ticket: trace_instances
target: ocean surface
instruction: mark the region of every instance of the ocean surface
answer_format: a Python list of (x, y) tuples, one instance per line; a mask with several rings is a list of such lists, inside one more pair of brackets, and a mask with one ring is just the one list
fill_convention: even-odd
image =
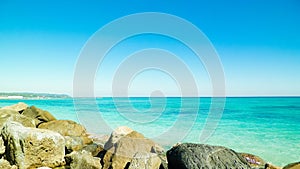
[(18, 102), (24, 102), (29, 105), (33, 105), (51, 112), (57, 119), (69, 119), (79, 122), (85, 126), (90, 133), (97, 135), (109, 134), (115, 128), (119, 126), (127, 126), (142, 133), (147, 137), (151, 138), (168, 148), (178, 142), (186, 142), (203, 143), (226, 146), (238, 152), (245, 152), (255, 154), (276, 165), (283, 166), (289, 163), (300, 161), (300, 97), (232, 97), (215, 101), (211, 98), (204, 98), (101, 98), (93, 99), (83, 98), (79, 99), (35, 100), (0, 100), (0, 107), (14, 104)]

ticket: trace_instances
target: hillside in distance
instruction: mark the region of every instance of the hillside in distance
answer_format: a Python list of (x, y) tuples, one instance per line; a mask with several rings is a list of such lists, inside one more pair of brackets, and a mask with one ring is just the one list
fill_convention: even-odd
[(0, 92), (0, 99), (61, 99), (70, 98), (72, 97), (66, 94), (59, 94), (45, 93), (41, 93), (23, 92)]

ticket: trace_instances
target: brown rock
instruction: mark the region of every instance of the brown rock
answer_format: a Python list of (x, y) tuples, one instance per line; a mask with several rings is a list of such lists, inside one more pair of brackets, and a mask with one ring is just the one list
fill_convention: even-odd
[(129, 169), (159, 169), (160, 165), (161, 165), (161, 161), (157, 154), (153, 153), (145, 153), (139, 152), (137, 153), (136, 153), (130, 163)]
[(125, 136), (133, 131), (132, 129), (126, 126), (123, 126), (119, 127), (113, 131), (109, 138), (109, 140), (105, 143), (104, 148), (105, 149), (107, 150), (111, 148), (118, 140), (124, 136)]
[(51, 130), (59, 133), (64, 136), (87, 136), (86, 129), (81, 125), (73, 121), (69, 120), (53, 120), (55, 121), (51, 121), (41, 124), (38, 128)]
[(12, 167), (10, 164), (7, 160), (1, 159), (0, 160), (0, 168), (3, 169), (18, 169), (17, 166), (13, 165)]
[(27, 127), (35, 127), (35, 121), (32, 119), (28, 117), (22, 115), (17, 112), (17, 111), (9, 109), (0, 109), (0, 131), (4, 123), (8, 121), (8, 120), (13, 121), (14, 121), (18, 122)]
[[(126, 168), (130, 166), (134, 168), (134, 166), (131, 166), (131, 162), (134, 162), (134, 165), (138, 166), (142, 166), (147, 163), (151, 164), (151, 166), (159, 166), (161, 162), (157, 155), (153, 160), (152, 157), (153, 157), (152, 153), (154, 153), (153, 150), (155, 150), (157, 146), (156, 143), (151, 140), (146, 138), (141, 134), (135, 131), (130, 132), (126, 132), (132, 130), (127, 129), (121, 134), (117, 132), (113, 132), (108, 142), (111, 142), (108, 144), (114, 144), (107, 151), (103, 158), (103, 162), (104, 164), (103, 169), (107, 169), (111, 168), (113, 169)], [(143, 154), (143, 158), (141, 158), (141, 154)], [(149, 160), (144, 158), (149, 157)], [(159, 164), (156, 162), (159, 161)], [(151, 169), (153, 168), (148, 168)]]
[(282, 168), (285, 169), (300, 169), (300, 162), (295, 162), (297, 163), (293, 163), (288, 165)]
[(244, 153), (239, 153), (248, 163), (251, 167), (252, 168), (265, 168), (265, 166), (266, 162), (264, 160), (257, 156), (252, 154)]
[(20, 102), (18, 103), (10, 106), (6, 106), (1, 109), (9, 109), (14, 110), (20, 113), (26, 109), (28, 107), (30, 107), (28, 105), (22, 102)]
[(88, 152), (84, 151), (80, 152), (78, 152), (75, 151), (70, 154), (67, 155), (66, 158), (67, 163), (69, 164), (71, 169), (99, 169), (102, 167), (100, 163), (101, 158), (94, 157)]
[(38, 127), (41, 123), (48, 122), (54, 120), (56, 120), (56, 118), (51, 114), (47, 111), (40, 109), (34, 106), (33, 106), (26, 108), (22, 113), (22, 115), (26, 116), (35, 120), (36, 122), (36, 126)]
[(267, 163), (266, 162), (265, 169), (282, 169), (282, 167), (275, 166), (271, 164)]
[(5, 123), (1, 132), (6, 148), (6, 152), (5, 152), (7, 160), (12, 164), (16, 164), (20, 169), (36, 168), (41, 167), (48, 167), (55, 168), (53, 167), (63, 166), (65, 163), (64, 157), (65, 153), (65, 141), (63, 137), (58, 133), (48, 130), (34, 128), (24, 127), (20, 123), (14, 122), (10, 122)]

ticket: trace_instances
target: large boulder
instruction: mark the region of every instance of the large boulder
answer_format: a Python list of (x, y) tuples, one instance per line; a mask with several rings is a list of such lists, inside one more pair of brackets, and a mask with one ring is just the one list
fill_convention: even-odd
[(66, 159), (67, 163), (70, 167), (72, 169), (98, 169), (102, 168), (100, 161), (102, 159), (95, 157), (93, 157), (89, 152), (85, 151), (77, 152), (75, 151), (70, 154), (66, 155)]
[(247, 162), (244, 158), (234, 151), (230, 149), (224, 147), (218, 146), (213, 146), (201, 144), (185, 143), (184, 144), (180, 144), (174, 147), (167, 151), (168, 167), (170, 169), (200, 169), (204, 168), (215, 169), (215, 168), (220, 169), (226, 169), (230, 168), (235, 169), (251, 169)]
[[(155, 151), (158, 147), (156, 143), (151, 140), (146, 138), (141, 134), (135, 131), (132, 131), (127, 134), (123, 134), (116, 137), (116, 132), (113, 132), (108, 142), (111, 142), (107, 144), (105, 148), (110, 147), (105, 154), (102, 160), (104, 164), (103, 169), (109, 169), (109, 168), (113, 169), (126, 168), (130, 166), (134, 168), (134, 166), (131, 166), (132, 164), (138, 166), (142, 166), (142, 164), (151, 164), (151, 167), (147, 167), (150, 169), (159, 169), (155, 166), (159, 166), (161, 162), (159, 158), (154, 157), (152, 153), (156, 153)], [(143, 158), (141, 158), (141, 154), (143, 154)], [(118, 138), (116, 139), (110, 139), (112, 138)], [(129, 131), (131, 130), (126, 130)]]
[(89, 138), (86, 130), (83, 126), (73, 121), (69, 120), (55, 120), (47, 122), (46, 122), (39, 125), (38, 128), (51, 130), (59, 133), (64, 136), (65, 136), (66, 141), (66, 145), (68, 152), (77, 151), (83, 148), (85, 145), (90, 144), (92, 143), (92, 139)]
[(0, 168), (3, 169), (18, 169), (18, 167), (14, 165), (12, 167), (10, 164), (7, 160), (1, 159), (0, 160)]
[(19, 102), (19, 103), (9, 106), (2, 107), (2, 109), (9, 109), (14, 110), (20, 113), (24, 111), (27, 107), (30, 107), (28, 105), (22, 102)]
[(161, 164), (161, 161), (157, 154), (153, 153), (137, 152), (139, 153), (136, 153), (130, 163), (129, 168), (130, 169), (159, 169)]
[(73, 121), (69, 120), (53, 120), (55, 121), (51, 121), (43, 123), (38, 126), (38, 128), (51, 130), (59, 133), (64, 136), (87, 136), (86, 129), (81, 125)]
[(105, 143), (104, 148), (105, 149), (107, 150), (111, 148), (118, 140), (127, 135), (133, 131), (132, 129), (126, 126), (121, 126), (119, 127), (112, 132), (110, 136), (108, 141)]
[(265, 168), (266, 162), (261, 158), (255, 155), (246, 153), (239, 153), (243, 158), (244, 156), (244, 158), (251, 167), (252, 168), (259, 169), (263, 169)]
[(5, 152), (6, 146), (5, 148), (4, 142), (1, 136), (0, 137), (0, 158)]
[(30, 118), (34, 119), (37, 127), (42, 123), (47, 122), (54, 120), (56, 120), (56, 119), (52, 114), (47, 111), (40, 109), (34, 106), (30, 106), (32, 107), (27, 107), (22, 113), (22, 115), (26, 116)]
[(11, 109), (0, 109), (0, 131), (1, 129), (3, 125), (3, 124), (9, 120), (11, 121), (15, 121), (20, 123), (24, 126), (29, 127), (35, 127), (35, 121), (32, 119), (28, 117), (24, 116), (20, 114), (16, 111)]
[(266, 163), (265, 168), (263, 169), (282, 169), (282, 167), (279, 167), (269, 163)]
[(297, 163), (293, 163), (288, 165), (282, 168), (285, 169), (300, 169), (300, 162), (295, 162)]
[(5, 154), (7, 159), (11, 164), (15, 164), (21, 169), (33, 168), (42, 167), (49, 167), (53, 168), (64, 165), (65, 163), (64, 157), (65, 153), (65, 141), (63, 137), (58, 133), (48, 130), (34, 128), (24, 127), (19, 123), (10, 121), (5, 123), (1, 132), (6, 148)]

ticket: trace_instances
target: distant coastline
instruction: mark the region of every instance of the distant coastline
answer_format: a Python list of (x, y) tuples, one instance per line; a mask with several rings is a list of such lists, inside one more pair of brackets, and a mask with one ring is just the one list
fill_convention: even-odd
[(72, 97), (66, 94), (60, 94), (42, 93), (38, 93), (20, 92), (3, 92), (1, 93), (0, 94), (0, 100), (12, 100), (35, 99), (63, 99), (72, 98)]

